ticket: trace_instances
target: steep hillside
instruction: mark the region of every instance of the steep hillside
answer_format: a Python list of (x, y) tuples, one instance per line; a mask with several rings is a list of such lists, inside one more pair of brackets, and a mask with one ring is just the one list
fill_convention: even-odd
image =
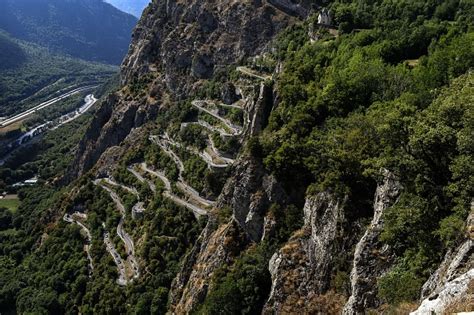
[(130, 34), (137, 21), (133, 16), (122, 12), (101, 0), (4, 0), (0, 5), (0, 28), (6, 31), (16, 38), (39, 44), (57, 52), (86, 60), (119, 65), (126, 53), (130, 42)]
[(1, 210), (0, 281), (0, 311), (26, 313), (250, 314), (440, 314), (474, 310), (473, 204), (474, 61), (473, 26), (474, 5), (463, 1), (420, 0), (296, 1), (171, 0), (153, 2), (145, 11), (134, 32), (132, 44), (122, 66), (120, 87), (102, 102), (78, 146), (68, 171), (51, 175), (46, 182), (20, 191), (21, 203), (17, 213)]

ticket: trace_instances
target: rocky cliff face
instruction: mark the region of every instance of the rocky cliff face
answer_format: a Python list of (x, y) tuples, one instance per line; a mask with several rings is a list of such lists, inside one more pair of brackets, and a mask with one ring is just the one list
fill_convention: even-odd
[(345, 299), (342, 295), (330, 292), (331, 284), (338, 258), (342, 257), (340, 253), (351, 249), (357, 229), (355, 225), (347, 225), (345, 211), (348, 201), (324, 192), (308, 198), (304, 207), (305, 224), (302, 230), (297, 232), (284, 247), (274, 254), (269, 264), (269, 269), (272, 275), (272, 290), (264, 310), (265, 314), (272, 314), (275, 309), (277, 313), (298, 312), (317, 312), (338, 314), (342, 311), (346, 314), (363, 314), (365, 310), (378, 307), (381, 303), (377, 298), (376, 285), (377, 278), (392, 266), (393, 258), (388, 248), (384, 247), (378, 239), (383, 227), (382, 217), (384, 210), (393, 204), (400, 191), (400, 185), (392, 174), (385, 172), (383, 182), (378, 185), (373, 206), (374, 214), (372, 221), (364, 235), (358, 242), (356, 246), (351, 276), (351, 286), (352, 294), (343, 311), (342, 308)]
[[(147, 123), (179, 100), (194, 98), (194, 93), (205, 79), (210, 79), (217, 72), (265, 50), (268, 43), (277, 33), (298, 18), (305, 18), (317, 4), (313, 1), (268, 0), (222, 1), (177, 0), (155, 1), (147, 8), (135, 32), (129, 54), (122, 64), (122, 89), (112, 95), (103, 103), (79, 147), (75, 163), (70, 172), (70, 178), (84, 173), (97, 164), (99, 173), (118, 162), (115, 158), (123, 153), (122, 147), (128, 148), (149, 135), (144, 130)], [(269, 263), (272, 284), (270, 293), (263, 310), (263, 314), (310, 313), (335, 314), (362, 314), (368, 309), (378, 309), (383, 302), (377, 297), (376, 281), (394, 265), (395, 258), (390, 249), (379, 240), (384, 226), (383, 217), (385, 210), (396, 202), (402, 186), (394, 175), (385, 170), (382, 180), (377, 187), (373, 204), (358, 210), (363, 218), (355, 218), (350, 198), (325, 191), (307, 197), (304, 206), (304, 226), (274, 253)], [(241, 152), (232, 167), (231, 174), (209, 215), (207, 223), (191, 252), (185, 257), (179, 273), (173, 282), (170, 295), (170, 314), (191, 314), (205, 299), (212, 286), (212, 278), (223, 265), (229, 266), (252, 245), (272, 238), (277, 220), (268, 210), (274, 203), (284, 207), (295, 203), (276, 178), (266, 171), (262, 161)], [(449, 253), (441, 267), (425, 285), (423, 295), (429, 302), (423, 301), (420, 315), (437, 300), (449, 301), (444, 296), (452, 295), (454, 285), (456, 292), (466, 292), (472, 284), (472, 237), (456, 250)], [(241, 98), (246, 116), (241, 143), (258, 134), (266, 127), (270, 112), (278, 105), (273, 86), (267, 82), (248, 80), (244, 83), (252, 82), (249, 93), (239, 93), (237, 85), (227, 82), (222, 92), (222, 101), (229, 106)], [(346, 292), (336, 291), (334, 283), (341, 269), (346, 273), (345, 282), (351, 282)], [(366, 219), (371, 222), (366, 228), (359, 219)], [(230, 211), (229, 217), (222, 217), (224, 210)]]
[[(297, 17), (307, 15), (311, 9), (310, 1), (303, 2), (247, 0), (243, 1), (155, 0), (148, 6), (134, 32), (128, 56), (123, 61), (121, 75), (121, 90), (111, 95), (102, 104), (78, 149), (75, 161), (68, 175), (69, 181), (96, 166), (99, 174), (108, 172), (122, 153), (121, 147), (130, 147), (141, 136), (147, 137), (140, 129), (174, 101), (191, 98), (203, 79), (209, 79), (218, 71), (264, 51), (270, 40), (280, 31), (295, 21)], [(217, 208), (230, 208), (233, 214), (228, 221), (219, 225), (216, 218), (211, 215), (207, 224), (191, 253), (186, 257), (181, 271), (174, 281), (171, 296), (171, 311), (177, 313), (188, 313), (205, 298), (210, 285), (209, 280), (216, 269), (227, 263), (231, 263), (252, 241), (260, 241), (264, 235), (271, 235), (272, 223), (264, 216), (271, 203), (283, 204), (287, 201), (283, 190), (272, 176), (265, 173), (261, 162), (242, 158), (236, 163), (231, 180), (227, 183), (218, 202)], [(263, 84), (245, 101), (249, 119), (246, 125), (246, 136), (255, 135), (264, 128), (273, 104), (272, 87)], [(239, 96), (229, 92), (232, 88), (228, 87), (223, 101), (231, 104)], [(295, 4), (301, 12), (294, 14)]]
[(228, 208), (232, 209), (232, 215), (228, 222), (219, 226), (215, 217), (211, 216), (192, 252), (186, 258), (183, 267), (174, 282), (171, 294), (171, 311), (177, 314), (188, 313), (192, 311), (194, 307), (203, 301), (212, 283), (209, 281), (216, 270), (226, 264), (230, 265), (252, 242), (259, 242), (265, 235), (271, 233), (272, 225), (268, 223), (266, 213), (271, 203), (285, 204), (287, 198), (283, 190), (272, 176), (266, 175), (259, 161), (243, 158), (238, 164), (219, 198), (217, 208)]
[(190, 254), (185, 259), (183, 267), (173, 283), (170, 299), (170, 313), (177, 314), (189, 314), (204, 300), (211, 284), (210, 280), (216, 270), (225, 264), (231, 264), (241, 251), (243, 251), (249, 242), (237, 223), (233, 220), (225, 224), (219, 226), (214, 219), (210, 219)]
[(155, 1), (150, 5), (135, 31), (130, 51), (122, 66), (122, 83), (128, 83), (151, 71), (158, 71), (174, 95), (185, 97), (192, 87), (192, 83), (200, 79), (210, 78), (216, 70), (240, 61), (247, 57), (256, 55), (262, 52), (269, 40), (292, 21), (291, 17), (283, 11), (266, 1), (229, 1), (170, 0), (172, 1)]
[(298, 312), (313, 312), (322, 311), (317, 302), (319, 296), (329, 289), (330, 271), (337, 255), (333, 254), (338, 247), (338, 243), (344, 218), (344, 207), (346, 200), (338, 198), (332, 194), (324, 192), (308, 198), (304, 207), (305, 224), (302, 230), (297, 232), (287, 244), (274, 254), (269, 263), (269, 269), (272, 276), (272, 287), (269, 299), (266, 304), (264, 310), (265, 314)]
[(233, 218), (251, 240), (259, 242), (262, 238), (264, 233), (265, 218), (266, 212), (272, 203), (283, 205), (287, 203), (288, 199), (284, 191), (272, 175), (265, 174), (263, 166), (261, 162), (251, 159), (242, 159), (237, 165), (231, 178), (224, 188), (219, 200), (218, 207), (222, 208), (227, 207), (231, 207)]
[[(132, 129), (138, 127), (155, 116), (160, 107), (171, 100), (175, 100), (188, 98), (201, 80), (211, 78), (214, 73), (219, 70), (262, 52), (270, 40), (280, 31), (296, 20), (288, 13), (289, 3), (276, 6), (270, 2), (249, 0), (243, 1), (226, 1), (177, 0), (161, 1), (155, 0), (148, 6), (134, 32), (129, 52), (122, 65), (121, 78), (123, 88), (122, 92), (111, 96), (102, 105), (78, 150), (75, 162), (68, 175), (69, 179), (75, 178), (91, 168), (108, 147), (120, 144)], [(303, 1), (299, 6), (309, 12), (311, 6)], [(140, 94), (134, 95), (129, 89), (140, 89)]]
[(92, 168), (102, 155), (107, 149), (120, 144), (130, 133), (133, 129), (141, 127), (145, 121), (153, 119), (156, 115), (158, 108), (156, 104), (148, 103), (142, 103), (138, 101), (125, 98), (118, 92), (109, 96), (101, 105), (88, 129), (84, 138), (79, 145), (75, 160), (69, 173), (68, 179), (74, 178)]
[(377, 297), (377, 279), (387, 271), (394, 263), (394, 256), (388, 246), (382, 244), (379, 238), (384, 226), (383, 215), (384, 211), (394, 203), (399, 194), (401, 189), (400, 184), (394, 175), (387, 171), (384, 171), (384, 180), (377, 188), (375, 196), (374, 207), (374, 215), (372, 220), (364, 235), (355, 247), (354, 259), (351, 274), (351, 295), (344, 309), (344, 314), (363, 314), (365, 310), (377, 308), (383, 303)]
[(420, 307), (415, 311), (410, 313), (416, 315), (449, 313), (451, 308), (463, 306), (467, 309), (472, 309), (474, 306), (474, 210), (474, 201), (471, 204), (471, 212), (466, 223), (466, 232), (464, 240), (458, 247), (451, 250), (447, 253), (442, 263), (436, 271), (423, 286), (422, 290)]

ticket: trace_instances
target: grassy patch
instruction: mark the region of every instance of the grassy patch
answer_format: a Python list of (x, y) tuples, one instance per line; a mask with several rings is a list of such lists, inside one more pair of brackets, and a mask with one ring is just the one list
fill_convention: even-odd
[(18, 208), (20, 203), (19, 199), (15, 196), (7, 196), (6, 198), (2, 199), (0, 199), (0, 207), (2, 207), (6, 208), (12, 212), (15, 212)]

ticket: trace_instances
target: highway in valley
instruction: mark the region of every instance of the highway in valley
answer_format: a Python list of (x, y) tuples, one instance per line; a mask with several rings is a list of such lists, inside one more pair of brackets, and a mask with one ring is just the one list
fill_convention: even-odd
[(84, 104), (79, 108), (58, 118), (53, 121), (49, 121), (43, 124), (37, 126), (24, 133), (7, 145), (8, 150), (6, 154), (2, 156), (0, 153), (0, 166), (4, 164), (14, 150), (23, 145), (32, 139), (40, 135), (49, 130), (55, 130), (61, 126), (71, 122), (78, 118), (88, 111), (97, 101), (93, 94), (88, 94), (84, 99)]
[(23, 112), (12, 117), (6, 119), (0, 123), (0, 128), (2, 128), (24, 119), (28, 117), (36, 112), (40, 110), (48, 107), (60, 101), (82, 92), (86, 91), (91, 90), (97, 87), (97, 85), (90, 85), (74, 89), (57, 97), (55, 97), (36, 106)]

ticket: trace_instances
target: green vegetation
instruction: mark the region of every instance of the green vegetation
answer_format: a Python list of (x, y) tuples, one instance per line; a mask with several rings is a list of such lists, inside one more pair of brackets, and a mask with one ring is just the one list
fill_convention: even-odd
[(268, 261), (272, 254), (267, 244), (261, 244), (247, 250), (232, 266), (225, 266), (215, 273), (214, 282), (216, 287), (212, 289), (206, 298), (205, 302), (195, 314), (256, 314), (260, 312), (271, 287), (270, 275), (268, 269)]
[(87, 113), (76, 120), (60, 127), (58, 129), (49, 131), (43, 136), (35, 139), (27, 145), (16, 150), (4, 165), (0, 166), (0, 190), (5, 190), (8, 186), (20, 181), (25, 180), (37, 175), (44, 180), (50, 180), (65, 171), (72, 161), (73, 156), (72, 152), (84, 133), (87, 127), (87, 123), (92, 118), (91, 114)]
[[(143, 217), (139, 220), (132, 221), (129, 214), (125, 227), (136, 241), (140, 239), (140, 253), (142, 277), (124, 289), (116, 284), (117, 270), (111, 256), (106, 250), (103, 242), (104, 224), (106, 230), (110, 232), (115, 246), (122, 257), (126, 257), (123, 243), (116, 234), (115, 230), (120, 219), (120, 214), (106, 191), (92, 183), (92, 178), (86, 175), (77, 182), (79, 190), (64, 189), (56, 192), (57, 188), (47, 184), (22, 189), (19, 193), (22, 202), (18, 211), (13, 213), (0, 207), (0, 236), (2, 240), (0, 247), (0, 278), (4, 284), (0, 291), (0, 308), (2, 312), (21, 313), (50, 314), (79, 313), (85, 314), (106, 313), (165, 313), (171, 282), (180, 268), (179, 262), (194, 243), (202, 227), (196, 220), (192, 212), (164, 199), (158, 194), (151, 198)], [(85, 240), (78, 226), (61, 221), (62, 214), (67, 211), (71, 212), (80, 209), (88, 209), (88, 218), (85, 223), (92, 233), (91, 251), (94, 267), (92, 278), (88, 277), (88, 262), (83, 249)], [(119, 193), (127, 204), (128, 194), (118, 189)], [(116, 172), (121, 180), (129, 180), (122, 176), (123, 169)], [(63, 147), (64, 143), (58, 143), (58, 147)], [(52, 217), (59, 218), (50, 222)], [(37, 222), (48, 222), (43, 225)], [(132, 157), (126, 156), (124, 161)]]
[(183, 144), (189, 147), (193, 147), (199, 150), (204, 150), (207, 146), (207, 138), (208, 140), (207, 131), (202, 126), (193, 124), (192, 125), (188, 125), (179, 132), (179, 138)]
[[(257, 158), (262, 158), (267, 169), (277, 176), (290, 193), (305, 190), (312, 193), (327, 190), (348, 198), (346, 219), (364, 224), (371, 216), (374, 191), (382, 169), (388, 169), (399, 177), (404, 189), (399, 201), (386, 212), (382, 240), (394, 249), (398, 258), (395, 268), (379, 280), (379, 296), (392, 305), (417, 300), (422, 285), (439, 263), (448, 247), (456, 243), (464, 226), (473, 193), (474, 166), (471, 136), (473, 132), (473, 76), (469, 71), (474, 67), (474, 46), (467, 44), (474, 41), (472, 29), (473, 4), (460, 1), (381, 1), (335, 1), (330, 5), (340, 32), (337, 38), (326, 33), (323, 40), (310, 43), (307, 33), (308, 22), (293, 26), (281, 34), (276, 43), (273, 58), (284, 63), (283, 72), (276, 80), (280, 103), (271, 114), (268, 126), (261, 136), (247, 142), (247, 151)], [(216, 286), (210, 293), (203, 306), (205, 312), (218, 314), (221, 308), (228, 314), (238, 314), (242, 309), (235, 303), (255, 298), (257, 292), (245, 292), (246, 275), (238, 274), (248, 267), (240, 259), (215, 280)], [(280, 221), (278, 233), (282, 239), (287, 239), (298, 225), (294, 218), (302, 217), (295, 208), (281, 209), (274, 206), (271, 212), (289, 217)], [(348, 269), (343, 267), (333, 278), (342, 293), (346, 286)], [(260, 255), (248, 253), (255, 259)]]
[(19, 50), (15, 55), (0, 56), (0, 64), (5, 65), (2, 61), (9, 62), (9, 67), (0, 68), (0, 108), (0, 116), (10, 116), (27, 109), (57, 95), (56, 91), (75, 85), (88, 85), (104, 82), (118, 70), (112, 66), (89, 62), (53, 54), (48, 50), (37, 45), (11, 38), (4, 32), (0, 30), (0, 51)]
[(18, 208), (20, 203), (17, 197), (12, 198), (10, 197), (6, 197), (8, 198), (0, 199), (0, 208), (4, 208), (10, 210), (8, 211), (15, 212)]
[(184, 166), (184, 172), (183, 176), (186, 182), (204, 196), (207, 196), (211, 198), (217, 198), (221, 191), (225, 182), (227, 169), (216, 171), (209, 170), (207, 163), (202, 160), (202, 158), (194, 154), (189, 153), (187, 150), (182, 149), (178, 151)]
[[(387, 169), (399, 178), (404, 189), (397, 202), (385, 212), (381, 241), (390, 246), (396, 257), (396, 265), (378, 281), (378, 295), (391, 307), (417, 299), (422, 285), (450, 247), (458, 244), (474, 191), (473, 131), (474, 111), (474, 54), (472, 25), (473, 7), (471, 2), (431, 0), (366, 0), (350, 1), (336, 0), (330, 4), (339, 30), (339, 37), (326, 33), (321, 41), (309, 42), (307, 27), (314, 18), (284, 31), (274, 45), (273, 54), (255, 62), (259, 69), (271, 70), (277, 62), (283, 63), (283, 72), (276, 77), (275, 86), (279, 101), (263, 133), (248, 140), (244, 152), (262, 162), (294, 198), (295, 205), (270, 204), (266, 214), (275, 221), (273, 238), (257, 244), (251, 244), (214, 273), (208, 294), (196, 314), (259, 314), (270, 290), (269, 258), (302, 226), (301, 206), (305, 191), (309, 194), (328, 191), (339, 197), (347, 197), (343, 226), (365, 226), (371, 217), (374, 192), (382, 170)], [(178, 206), (160, 194), (152, 195), (147, 187), (135, 179), (126, 168), (131, 163), (146, 161), (149, 166), (164, 171), (172, 181), (177, 182), (179, 172), (173, 160), (156, 145), (146, 139), (125, 153), (113, 175), (117, 181), (136, 188), (147, 203), (143, 218), (126, 220), (125, 227), (136, 241), (142, 276), (126, 288), (116, 286), (117, 269), (103, 242), (104, 228), (113, 234), (121, 216), (106, 191), (92, 184), (92, 174), (86, 174), (70, 187), (57, 191), (53, 179), (63, 172), (70, 161), (74, 146), (83, 132), (78, 122), (46, 135), (37, 145), (31, 145), (0, 169), (0, 188), (40, 172), (45, 185), (19, 189), (21, 204), (15, 213), (0, 207), (0, 280), (0, 311), (8, 313), (52, 313), (113, 314), (118, 313), (161, 314), (166, 312), (171, 283), (202, 229), (202, 225), (189, 210)], [(158, 136), (166, 131), (186, 145), (201, 149), (205, 147), (207, 131), (193, 124), (181, 130), (181, 122), (202, 118), (217, 126), (215, 119), (197, 111), (187, 101), (175, 105), (161, 104), (155, 130), (145, 130)], [(211, 171), (203, 160), (185, 149), (173, 148), (185, 164), (185, 181), (208, 197), (217, 197), (227, 175)], [(63, 213), (78, 210), (88, 212), (87, 225), (92, 235), (91, 253), (95, 268), (93, 276), (88, 278), (87, 259), (83, 251), (84, 239), (78, 227), (61, 221)], [(332, 283), (338, 293), (347, 294), (349, 249), (334, 259)], [(220, 150), (236, 153), (239, 143), (235, 138), (224, 139), (215, 133), (212, 138)], [(204, 84), (200, 93), (207, 98), (217, 98), (220, 91), (219, 76)], [(131, 94), (142, 95), (153, 78), (144, 78), (130, 85)], [(115, 187), (129, 210), (137, 198)], [(219, 223), (225, 224), (231, 215), (230, 209), (224, 207), (217, 217)], [(118, 251), (124, 256), (123, 242), (113, 235)]]
[(215, 132), (211, 135), (211, 136), (217, 149), (221, 151), (222, 152), (227, 153), (233, 155), (237, 154), (241, 146), (237, 137), (221, 137), (219, 133)]

